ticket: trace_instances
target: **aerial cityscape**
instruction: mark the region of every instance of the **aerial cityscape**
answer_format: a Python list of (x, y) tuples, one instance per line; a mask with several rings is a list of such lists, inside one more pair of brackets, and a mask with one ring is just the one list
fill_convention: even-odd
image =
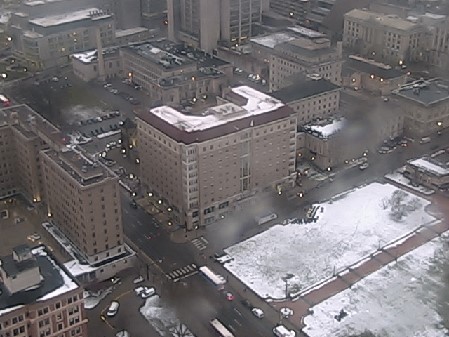
[(0, 337), (449, 337), (449, 0), (0, 0)]

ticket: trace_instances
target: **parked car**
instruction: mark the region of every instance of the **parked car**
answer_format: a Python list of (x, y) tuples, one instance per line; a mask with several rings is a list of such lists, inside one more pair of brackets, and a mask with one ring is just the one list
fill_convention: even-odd
[(144, 281), (144, 278), (143, 277), (139, 275), (138, 277), (133, 280), (134, 285), (135, 284), (138, 284)]
[(114, 317), (117, 313), (119, 309), (119, 302), (116, 301), (112, 301), (108, 308), (106, 315), (109, 317)]
[(36, 241), (40, 240), (41, 238), (42, 237), (38, 234), (36, 233), (32, 233), (34, 234), (28, 236), (27, 239), (33, 242)]
[(369, 164), (366, 162), (364, 163), (360, 165), (359, 164), (359, 169), (362, 170), (364, 170), (369, 167)]
[(144, 299), (148, 298), (156, 294), (156, 292), (154, 288), (152, 287), (141, 286), (134, 289), (134, 290), (137, 296), (138, 296)]
[(120, 330), (122, 331), (117, 332), (115, 336), (118, 337), (130, 337), (130, 333), (126, 330)]

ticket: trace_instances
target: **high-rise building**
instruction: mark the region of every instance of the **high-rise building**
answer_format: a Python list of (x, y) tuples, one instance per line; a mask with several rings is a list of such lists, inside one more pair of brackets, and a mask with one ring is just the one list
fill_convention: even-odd
[(122, 255), (125, 251), (123, 240), (120, 195), (118, 180), (117, 176), (98, 163), (92, 161), (79, 152), (75, 151), (56, 152), (50, 150), (41, 153), (43, 174), (45, 185), (46, 204), (48, 208), (48, 215), (69, 240), (79, 249), (85, 260), (92, 264), (97, 264), (103, 261)]
[(39, 154), (40, 150), (51, 148), (58, 149), (64, 146), (63, 141), (63, 136), (59, 130), (26, 105), (18, 105), (0, 110), (0, 164), (0, 174), (2, 178), (0, 181), (0, 198), (21, 194), (31, 202), (38, 202), (42, 201), (44, 192), (42, 176), (40, 169), (41, 166)]
[(295, 173), (296, 117), (292, 116), (292, 110), (276, 99), (249, 87), (243, 86), (232, 89), (223, 99), (219, 99), (218, 105), (205, 109), (197, 114), (185, 114), (165, 105), (142, 113), (137, 118), (141, 175), (141, 181), (148, 190), (159, 196), (166, 207), (170, 207), (177, 217), (177, 222), (189, 230), (215, 221), (223, 217), (238, 205), (250, 200), (255, 193), (271, 187), (275, 188), (291, 182)]
[(252, 35), (254, 26), (260, 24), (263, 5), (261, 0), (168, 0), (167, 5), (168, 9), (169, 39), (174, 40), (180, 40), (199, 48), (209, 52), (217, 48), (219, 43), (226, 45), (239, 45), (247, 42)]
[(40, 337), (44, 336), (53, 337), (63, 336), (82, 337), (87, 337), (87, 319), (85, 315), (83, 299), (83, 288), (67, 273), (66, 269), (55, 260), (49, 251), (42, 246), (31, 249), (24, 244), (13, 249), (12, 255), (0, 257), (0, 336), (33, 337)]

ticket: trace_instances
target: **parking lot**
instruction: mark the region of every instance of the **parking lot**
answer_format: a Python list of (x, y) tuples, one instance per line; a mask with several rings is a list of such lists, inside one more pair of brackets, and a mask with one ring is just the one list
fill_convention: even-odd
[(0, 222), (0, 256), (10, 255), (13, 248), (22, 244), (28, 244), (31, 246), (36, 246), (40, 244), (44, 244), (48, 246), (51, 251), (55, 254), (59, 261), (64, 262), (69, 260), (68, 256), (59, 247), (52, 237), (48, 235), (41, 225), (43, 221), (42, 212), (39, 212), (38, 205), (29, 205), (20, 197), (16, 197), (0, 201), (0, 211), (2, 215)]

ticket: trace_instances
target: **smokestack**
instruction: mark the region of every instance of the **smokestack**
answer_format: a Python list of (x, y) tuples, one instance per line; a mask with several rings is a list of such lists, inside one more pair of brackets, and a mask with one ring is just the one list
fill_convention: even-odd
[(96, 35), (97, 55), (98, 64), (99, 76), (99, 80), (103, 81), (106, 79), (105, 68), (103, 53), (102, 44), (101, 38), (100, 27), (96, 27)]

